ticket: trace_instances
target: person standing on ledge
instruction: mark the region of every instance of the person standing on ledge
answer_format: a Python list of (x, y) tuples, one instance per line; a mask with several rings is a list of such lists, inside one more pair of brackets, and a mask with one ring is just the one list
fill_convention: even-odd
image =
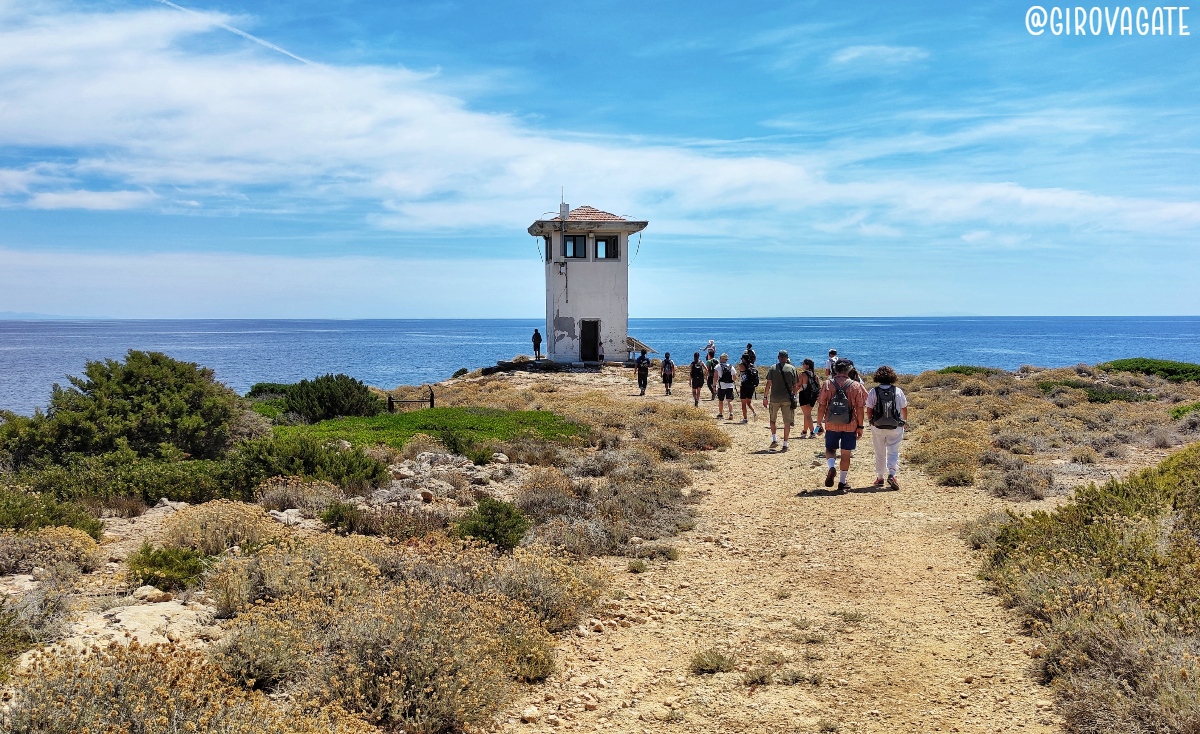
[(834, 370), (836, 363), (839, 361), (837, 349), (829, 349), (828, 357), (825, 368), (827, 378), (832, 378), (835, 372)]
[(535, 359), (536, 360), (541, 359), (541, 352), (542, 336), (536, 327), (532, 336), (532, 341)]
[(747, 343), (745, 351), (742, 356), (742, 361), (747, 361), (747, 357), (750, 365), (756, 366), (757, 360), (756, 354), (751, 343)]
[(635, 361), (635, 366), (640, 395), (644, 395), (648, 384), (648, 377), (651, 361), (647, 356), (647, 350), (642, 349), (639, 357)]
[(818, 421), (825, 424), (825, 444), (828, 469), (824, 486), (832, 487), (837, 472), (835, 468), (835, 458), (840, 448), (840, 477), (837, 487), (837, 494), (843, 494), (849, 488), (848, 477), (852, 454), (858, 438), (862, 437), (864, 422), (864, 410), (867, 394), (864, 386), (848, 377), (851, 364), (843, 360), (834, 364), (834, 377), (823, 385), (818, 402)]
[(777, 363), (768, 370), (763, 403), (768, 408), (771, 433), (771, 443), (769, 448), (775, 449), (778, 445), (777, 434), (777, 419), (782, 411), (783, 429), (783, 441), (781, 451), (787, 452), (791, 427), (794, 421), (794, 413), (797, 402), (796, 394), (799, 388), (799, 377), (794, 366), (790, 364), (788, 352), (782, 349), (778, 354)]
[(665, 389), (666, 395), (672, 395), (672, 387), (675, 371), (675, 364), (671, 358), (670, 352), (666, 352), (663, 360), (661, 364), (661, 376)]

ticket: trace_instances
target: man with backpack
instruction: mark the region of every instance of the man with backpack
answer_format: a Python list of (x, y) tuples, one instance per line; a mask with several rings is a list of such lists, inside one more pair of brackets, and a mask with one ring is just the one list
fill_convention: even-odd
[(777, 355), (777, 363), (770, 368), (767, 374), (763, 406), (768, 407), (771, 433), (771, 443), (769, 448), (776, 448), (779, 444), (777, 438), (777, 418), (782, 412), (783, 426), (783, 440), (781, 451), (786, 452), (788, 448), (788, 441), (791, 427), (794, 421), (794, 412), (798, 402), (797, 395), (800, 379), (795, 368), (788, 362), (788, 353), (782, 349)]
[(710, 400), (716, 400), (716, 384), (718, 360), (716, 356), (716, 352), (710, 349), (707, 353), (707, 357), (705, 363), (707, 370), (707, 385), (710, 392)]
[(723, 353), (713, 371), (714, 375), (713, 379), (717, 386), (718, 411), (717, 418), (723, 417), (725, 405), (728, 404), (728, 420), (733, 421), (733, 406), (736, 381), (736, 372), (733, 366), (729, 361), (728, 355)]
[(640, 389), (640, 395), (644, 395), (648, 384), (648, 377), (651, 361), (647, 356), (647, 350), (643, 349), (638, 357), (635, 361), (638, 385)]
[(798, 402), (803, 414), (804, 422), (800, 439), (815, 438), (817, 434), (814, 424), (812, 411), (817, 402), (820, 393), (821, 383), (815, 372), (815, 364), (813, 360), (807, 358), (802, 361), (802, 369), (800, 373), (800, 387), (798, 393)]
[(878, 385), (870, 390), (865, 401), (865, 407), (869, 414), (877, 477), (873, 485), (881, 488), (884, 484), (884, 473), (886, 469), (888, 487), (894, 490), (900, 489), (896, 476), (899, 465), (899, 451), (907, 423), (908, 410), (906, 397), (902, 389), (896, 386), (897, 375), (891, 367), (885, 365), (878, 368), (873, 377)]
[(863, 432), (864, 420), (864, 410), (867, 392), (863, 385), (850, 379), (848, 375), (850, 364), (844, 360), (834, 364), (834, 376), (822, 386), (818, 402), (818, 421), (825, 424), (825, 444), (828, 469), (824, 486), (832, 487), (836, 476), (835, 461), (840, 448), (840, 475), (836, 492), (841, 495), (849, 488), (848, 477), (852, 453)]
[(708, 368), (705, 363), (701, 361), (699, 352), (695, 352), (693, 361), (690, 365), (690, 383), (694, 402), (694, 406), (698, 407), (701, 391), (708, 379)]
[(670, 352), (666, 352), (661, 365), (661, 378), (665, 387), (666, 395), (672, 395), (672, 386), (675, 370), (675, 365), (670, 356)]
[(739, 396), (741, 400), (741, 408), (743, 415), (743, 424), (748, 422), (748, 412), (758, 417), (752, 403), (759, 381), (759, 375), (756, 367), (747, 354), (743, 354), (741, 361), (738, 367), (740, 384), (739, 389)]

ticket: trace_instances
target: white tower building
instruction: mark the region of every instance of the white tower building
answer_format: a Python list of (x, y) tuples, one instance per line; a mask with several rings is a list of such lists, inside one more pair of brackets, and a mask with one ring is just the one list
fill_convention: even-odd
[(564, 203), (557, 218), (535, 221), (528, 229), (529, 234), (542, 238), (545, 255), (546, 311), (546, 353), (549, 359), (559, 362), (591, 362), (599, 360), (601, 353), (608, 359), (624, 359), (627, 352), (629, 237), (645, 228), (649, 222), (631, 220), (584, 205), (572, 210)]

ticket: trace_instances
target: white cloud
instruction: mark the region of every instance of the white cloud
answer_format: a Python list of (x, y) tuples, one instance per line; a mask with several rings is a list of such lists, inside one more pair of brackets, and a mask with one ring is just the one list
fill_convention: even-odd
[(58, 192), (38, 192), (28, 199), (28, 207), (36, 209), (76, 209), (106, 211), (133, 209), (144, 207), (155, 201), (157, 197), (150, 193), (137, 191), (101, 191), (74, 190)]
[[(980, 229), (1056, 225), (1106, 230), (1179, 233), (1200, 225), (1200, 203), (1141, 200), (1003, 182), (902, 177), (887, 173), (837, 168), (851, 156), (813, 147), (805, 155), (763, 154), (728, 145), (721, 154), (665, 144), (648, 145), (540, 131), (512, 117), (473, 111), (464, 100), (441, 91), (438, 78), (398, 67), (306, 65), (257, 47), (233, 51), (198, 51), (184, 44), (229, 22), (225, 15), (158, 9), (90, 14), (25, 12), (12, 3), (0, 39), (0, 145), (34, 152), (46, 148), (79, 152), (73, 162), (56, 156), (52, 179), (0, 174), (0, 206), (109, 208), (160, 207), (278, 211), (353, 210), (374, 226), (412, 232), (480, 230), (519, 231), (554, 202), (563, 183), (571, 202), (649, 218), (655, 234), (704, 234), (743, 238), (780, 236), (861, 210), (869, 215), (855, 231), (866, 236), (890, 236), (916, 226), (965, 221)], [(833, 55), (836, 64), (894, 64), (923, 59), (925, 52), (915, 47), (851, 46)], [(947, 145), (945, 141), (914, 139), (896, 146), (918, 150)]]
[(855, 45), (837, 51), (830, 58), (831, 63), (835, 65), (848, 65), (895, 66), (925, 59), (929, 56), (928, 52), (918, 47), (881, 45)]

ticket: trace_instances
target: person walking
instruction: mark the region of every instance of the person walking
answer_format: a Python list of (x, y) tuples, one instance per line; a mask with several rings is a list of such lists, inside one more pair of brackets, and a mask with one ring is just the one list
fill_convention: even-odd
[(647, 350), (643, 349), (635, 362), (634, 366), (636, 370), (638, 384), (640, 391), (639, 395), (644, 395), (648, 384), (648, 377), (651, 361), (647, 356)]
[(829, 349), (828, 358), (825, 367), (826, 375), (827, 379), (833, 377), (834, 373), (834, 367), (838, 359), (838, 353), (836, 349)]
[(757, 368), (750, 359), (748, 355), (744, 354), (738, 366), (739, 388), (739, 397), (741, 401), (741, 408), (743, 415), (743, 424), (748, 422), (748, 412), (756, 418), (757, 414), (753, 406), (753, 401), (759, 381)]
[(863, 385), (850, 379), (848, 375), (850, 364), (840, 360), (834, 367), (834, 377), (823, 385), (818, 401), (818, 421), (825, 423), (825, 444), (828, 467), (825, 486), (832, 487), (836, 476), (835, 461), (840, 448), (840, 475), (836, 492), (841, 495), (849, 488), (848, 477), (852, 454), (863, 432), (866, 391)]
[(906, 395), (902, 389), (896, 386), (897, 374), (890, 366), (879, 366), (872, 378), (878, 384), (868, 392), (865, 402), (865, 408), (868, 414), (875, 457), (876, 479), (873, 486), (880, 487), (884, 485), (885, 470), (887, 486), (895, 491), (901, 489), (896, 476), (899, 466), (899, 451), (907, 424), (908, 410)]
[(661, 376), (665, 389), (666, 395), (671, 395), (675, 369), (675, 365), (670, 356), (670, 352), (665, 352), (663, 360), (661, 364)]
[(734, 395), (736, 383), (736, 373), (733, 365), (729, 363), (728, 355), (723, 353), (720, 357), (718, 363), (714, 369), (716, 374), (714, 380), (717, 384), (718, 418), (723, 417), (725, 405), (728, 404), (728, 420), (733, 421), (733, 413)]
[(694, 402), (694, 406), (698, 407), (701, 391), (708, 380), (708, 369), (706, 365), (700, 358), (700, 352), (695, 352), (693, 360), (690, 366), (690, 383)]
[(710, 394), (710, 400), (716, 400), (716, 373), (718, 362), (715, 351), (709, 350), (707, 353), (707, 358), (705, 363), (708, 371), (707, 384)]
[(541, 353), (541, 345), (543, 340), (542, 336), (536, 327), (532, 336), (532, 341), (535, 360), (539, 360), (542, 358)]
[(770, 368), (767, 373), (763, 404), (768, 408), (771, 434), (771, 442), (769, 448), (773, 449), (779, 446), (777, 435), (777, 420), (782, 412), (783, 428), (783, 439), (781, 452), (787, 452), (791, 427), (794, 422), (794, 411), (798, 402), (797, 395), (799, 388), (799, 377), (794, 366), (790, 364), (787, 350), (780, 350), (777, 356), (777, 363)]
[(802, 361), (802, 368), (799, 376), (800, 384), (797, 396), (799, 406), (803, 415), (803, 427), (800, 439), (814, 438), (818, 435), (813, 418), (813, 410), (819, 396), (821, 383), (815, 372), (815, 362), (811, 359), (807, 358)]

